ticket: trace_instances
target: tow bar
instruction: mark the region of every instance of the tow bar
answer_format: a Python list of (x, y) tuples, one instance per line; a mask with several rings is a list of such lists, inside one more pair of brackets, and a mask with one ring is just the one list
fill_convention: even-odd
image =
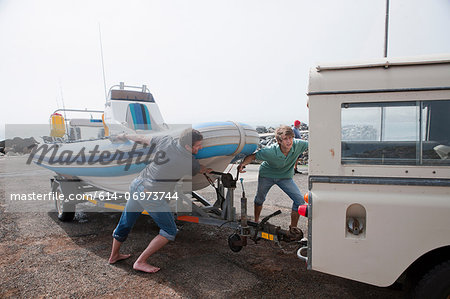
[[(303, 237), (303, 232), (295, 238), (290, 238), (288, 231), (283, 229), (279, 226), (271, 224), (268, 221), (273, 217), (281, 214), (281, 210), (278, 210), (271, 214), (265, 217), (258, 223), (248, 220), (247, 211), (247, 199), (245, 193), (244, 182), (243, 184), (244, 179), (242, 177), (240, 181), (242, 189), (241, 204), (241, 216), (239, 221), (237, 221), (238, 225), (235, 232), (228, 237), (228, 245), (233, 252), (239, 252), (242, 248), (248, 244), (248, 239), (252, 240), (255, 244), (262, 239), (268, 240), (276, 243), (280, 246), (280, 242), (299, 242)], [(239, 172), (235, 180), (230, 173), (211, 172), (212, 174), (221, 175), (221, 181), (224, 187), (235, 189), (239, 174)]]

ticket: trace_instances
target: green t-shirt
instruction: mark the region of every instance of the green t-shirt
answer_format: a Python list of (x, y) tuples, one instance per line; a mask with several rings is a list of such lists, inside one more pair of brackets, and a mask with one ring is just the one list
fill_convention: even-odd
[(308, 147), (308, 142), (294, 138), (292, 147), (286, 157), (281, 151), (279, 144), (275, 144), (261, 149), (255, 155), (255, 159), (263, 161), (260, 167), (259, 172), (259, 176), (263, 177), (272, 178), (292, 178), (294, 174), (294, 166), (297, 159), (299, 155), (305, 151)]

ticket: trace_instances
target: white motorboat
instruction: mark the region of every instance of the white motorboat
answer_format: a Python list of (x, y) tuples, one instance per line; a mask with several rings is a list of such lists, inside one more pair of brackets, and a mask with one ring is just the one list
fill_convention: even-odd
[[(124, 193), (128, 191), (130, 183), (147, 164), (142, 157), (152, 156), (151, 147), (144, 147), (131, 141), (119, 142), (109, 137), (123, 132), (140, 134), (169, 135), (175, 138), (188, 126), (184, 125), (170, 125), (165, 123), (161, 114), (159, 108), (152, 95), (145, 85), (141, 87), (126, 86), (122, 83), (112, 87), (105, 105), (105, 109), (101, 119), (65, 119), (64, 116), (55, 112), (51, 117), (51, 133), (50, 142), (36, 148), (32, 154), (33, 161), (39, 165), (51, 170), (63, 177), (73, 179), (79, 179), (97, 188), (112, 192)], [(230, 121), (193, 124), (192, 128), (199, 130), (204, 136), (203, 147), (196, 156), (202, 165), (208, 167), (222, 173), (233, 159), (253, 153), (257, 148), (259, 141), (259, 136), (255, 129), (248, 125)], [(101, 137), (91, 140), (80, 139), (79, 127), (98, 127), (102, 132)], [(192, 178), (192, 190), (198, 190), (210, 185), (204, 175), (197, 175)], [(84, 111), (98, 113), (102, 111), (88, 110)], [(132, 151), (139, 154), (130, 155)], [(66, 111), (78, 111), (72, 109)]]

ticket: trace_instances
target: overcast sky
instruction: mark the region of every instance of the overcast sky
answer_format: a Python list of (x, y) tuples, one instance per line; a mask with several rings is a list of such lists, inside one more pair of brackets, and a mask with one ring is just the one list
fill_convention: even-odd
[[(383, 57), (385, 0), (291, 0), (164, 0), (128, 1), (0, 0), (0, 82), (2, 106), (0, 110), (0, 140), (4, 137), (4, 125), (20, 123), (47, 123), (51, 113), (62, 106), (63, 96), (66, 108), (103, 109), (105, 95), (101, 64), (99, 23), (101, 28), (107, 88), (122, 81), (130, 85), (148, 85), (158, 104), (167, 123), (192, 123), (230, 120), (265, 125), (292, 124), (295, 119), (308, 122), (307, 99), (308, 69), (320, 62), (335, 62)], [(450, 0), (391, 0), (388, 57), (450, 53)]]

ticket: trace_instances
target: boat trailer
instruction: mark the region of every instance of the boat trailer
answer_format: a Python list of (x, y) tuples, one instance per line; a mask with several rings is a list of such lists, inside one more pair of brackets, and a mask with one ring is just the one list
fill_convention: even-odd
[[(247, 200), (244, 187), (243, 178), (239, 179), (239, 171), (234, 179), (231, 173), (213, 172), (205, 175), (211, 186), (215, 188), (217, 198), (213, 204), (196, 192), (192, 190), (192, 211), (188, 212), (175, 212), (175, 219), (179, 221), (211, 225), (221, 227), (228, 227), (236, 231), (228, 237), (228, 245), (233, 252), (239, 252), (243, 247), (248, 245), (248, 240), (252, 241), (256, 244), (259, 240), (264, 239), (276, 243), (279, 248), (283, 249), (283, 244), (290, 243), (301, 247), (305, 241), (303, 238), (303, 232), (293, 240), (289, 235), (287, 230), (268, 222), (274, 216), (281, 214), (281, 209), (265, 217), (258, 223), (248, 220), (247, 211)], [(93, 197), (87, 194), (97, 191), (110, 192), (96, 188), (77, 178), (57, 175), (51, 179), (51, 185), (52, 191), (55, 195), (55, 205), (58, 215), (58, 219), (62, 221), (72, 221), (75, 215), (75, 206), (80, 203), (89, 202), (96, 206), (119, 211), (123, 211), (126, 203), (125, 196), (121, 195), (112, 200), (106, 196), (101, 196)], [(242, 195), (240, 200), (241, 214), (239, 219), (236, 215), (236, 209), (234, 206), (234, 193), (236, 189), (239, 180), (242, 188)], [(79, 199), (75, 201), (67, 199), (69, 194), (77, 194)], [(142, 214), (148, 215), (147, 211), (143, 210)], [(214, 180), (209, 176), (215, 176)], [(213, 183), (216, 178), (217, 180), (216, 184)]]

